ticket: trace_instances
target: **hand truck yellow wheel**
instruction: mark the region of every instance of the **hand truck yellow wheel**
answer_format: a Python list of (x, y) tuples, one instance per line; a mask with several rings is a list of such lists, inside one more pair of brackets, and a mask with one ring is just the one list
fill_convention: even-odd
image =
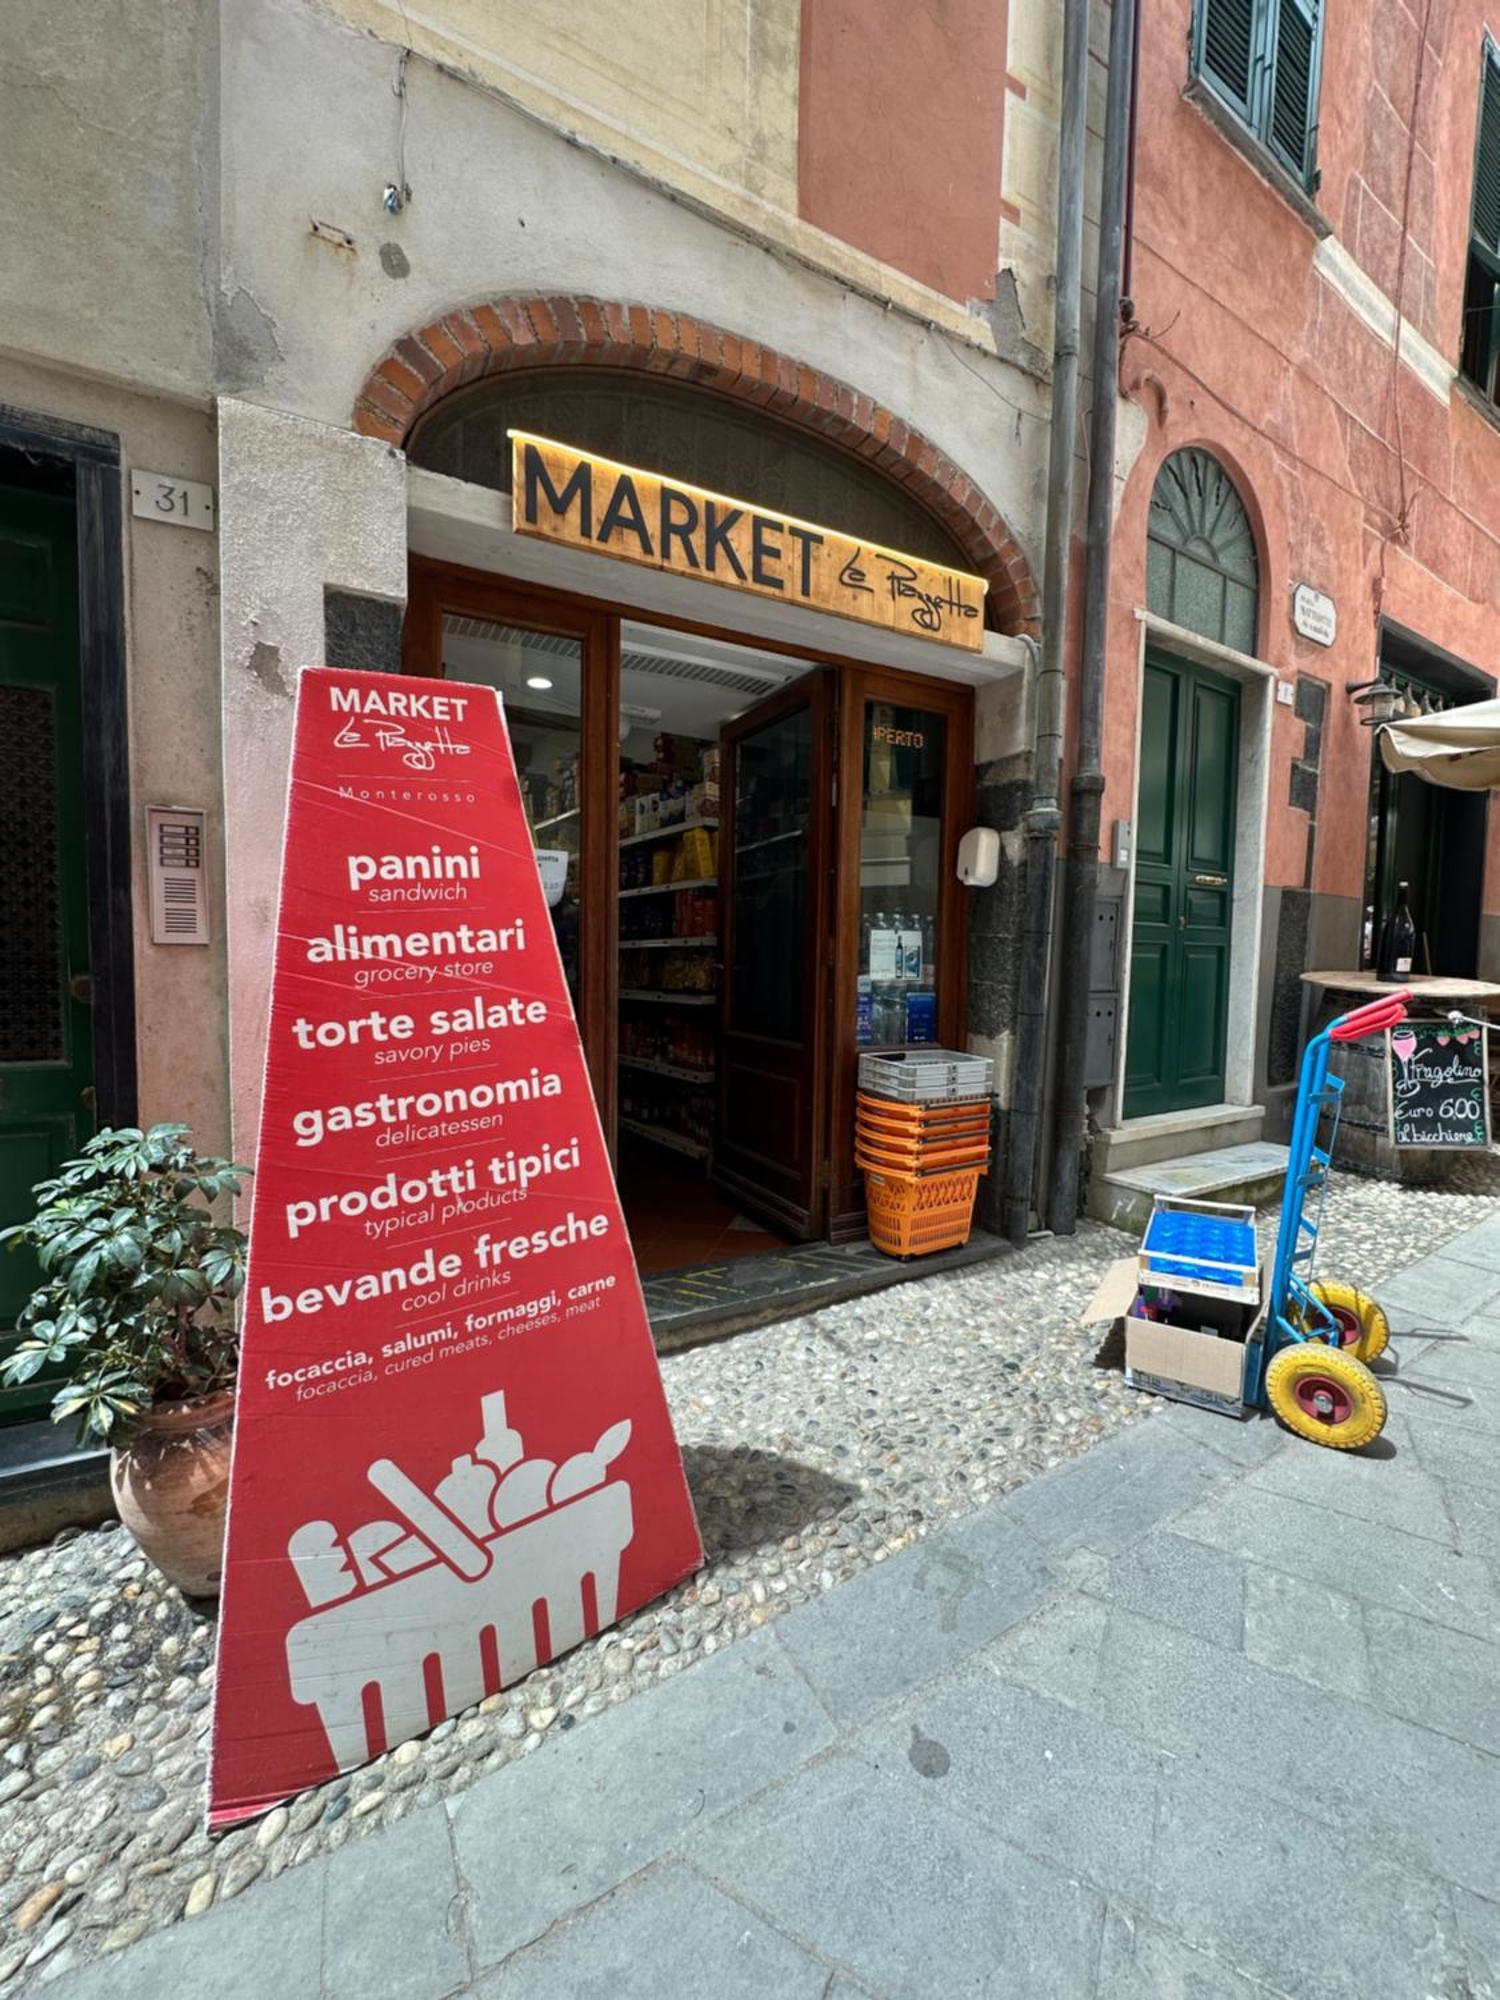
[(1300, 1341), (1282, 1348), (1269, 1363), (1265, 1377), (1265, 1394), (1274, 1413), (1284, 1425), (1306, 1439), (1335, 1449), (1355, 1450), (1371, 1442), (1382, 1431), (1388, 1410), (1377, 1378), (1351, 1352), (1316, 1341)]

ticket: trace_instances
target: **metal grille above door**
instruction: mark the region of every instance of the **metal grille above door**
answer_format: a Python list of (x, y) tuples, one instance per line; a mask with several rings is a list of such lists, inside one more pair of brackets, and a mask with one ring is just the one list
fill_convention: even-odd
[(54, 695), (47, 689), (0, 685), (0, 1063), (55, 1063), (66, 1059), (64, 1008), (65, 969), (57, 827), (56, 722)]

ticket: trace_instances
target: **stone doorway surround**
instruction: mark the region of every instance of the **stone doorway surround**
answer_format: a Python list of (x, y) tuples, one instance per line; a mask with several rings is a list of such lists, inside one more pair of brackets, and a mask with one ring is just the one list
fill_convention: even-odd
[(1131, 1229), (1143, 1225), (1155, 1193), (1191, 1194), (1200, 1199), (1260, 1201), (1274, 1197), (1285, 1165), (1285, 1148), (1262, 1143), (1264, 1108), (1255, 1097), (1255, 1061), (1267, 839), (1268, 783), (1277, 672), (1264, 663), (1138, 608), (1139, 638), (1135, 693), (1136, 751), (1131, 800), (1132, 825), (1138, 824), (1141, 696), (1147, 645), (1204, 666), (1238, 683), (1242, 691), (1224, 1103), (1130, 1121), (1123, 1116), (1125, 1059), (1129, 1025), (1129, 940), (1133, 930), (1135, 874), (1132, 860), (1122, 917), (1121, 988), (1115, 1074), (1105, 1095), (1105, 1125), (1092, 1136), (1088, 1208), (1093, 1215)]
[[(1135, 687), (1136, 751), (1131, 797), (1132, 824), (1138, 823), (1141, 695), (1147, 645), (1213, 670), (1241, 685), (1242, 697), (1225, 1078), (1225, 1107), (1254, 1106), (1255, 1034), (1267, 839), (1268, 782), (1277, 672), (1271, 665), (1202, 637), (1144, 610), (1138, 610), (1139, 640)], [(1106, 1100), (1110, 1128), (1130, 1129), (1123, 1114), (1125, 1057), (1129, 1022), (1129, 945), (1134, 915), (1135, 870), (1132, 861), (1122, 922), (1122, 988), (1115, 1072)], [(1224, 1107), (1208, 1106), (1199, 1114), (1207, 1127), (1221, 1123)]]

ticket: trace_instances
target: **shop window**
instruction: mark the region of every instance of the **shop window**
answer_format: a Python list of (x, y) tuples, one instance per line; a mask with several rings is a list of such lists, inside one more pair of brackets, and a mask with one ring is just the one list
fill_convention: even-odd
[(512, 486), (508, 429), (529, 431), (599, 455), (809, 521), (837, 522), (844, 533), (954, 568), (970, 570), (973, 562), (911, 496), (858, 459), (755, 408), (746, 411), (705, 390), (632, 372), (571, 368), (494, 377), (447, 397), (420, 423), (408, 449), (411, 464), (504, 492)]
[[(1413, 773), (1388, 772), (1372, 739), (1360, 967), (1373, 969), (1386, 918), (1396, 902), (1399, 884), (1405, 882), (1418, 937), (1414, 972), (1452, 977), (1476, 976), (1487, 820), (1487, 795), (1436, 787)], [(1398, 628), (1387, 626), (1382, 635), (1378, 677), (1395, 691), (1395, 718), (1425, 715), (1490, 697), (1495, 690), (1486, 675), (1423, 646)]]
[(482, 683), (498, 690), (502, 696), (523, 807), (535, 849), (567, 983), (576, 1005), (580, 998), (581, 884), (582, 829), (585, 804), (581, 783), (583, 648), (577, 637), (525, 629), (483, 618), (447, 613), (443, 619), (443, 671), (448, 678)]
[(1174, 453), (1164, 462), (1153, 490), (1148, 522), (1147, 609), (1175, 624), (1245, 654), (1255, 653), (1258, 603), (1258, 564), (1249, 516), (1224, 467), (1207, 452), (1194, 448)]
[(1461, 367), (1464, 375), (1491, 401), (1500, 401), (1500, 238), (1500, 51), (1487, 37), (1484, 50), (1465, 290)]
[(1197, 0), (1193, 45), (1194, 72), (1306, 190), (1313, 191), (1318, 183), (1315, 161), (1324, 0)]
[(947, 726), (942, 714), (874, 701), (865, 704), (863, 787), (860, 827), (860, 952), (855, 1040), (861, 1043), (896, 1046), (936, 1041), (936, 948), (942, 858), (941, 813)]

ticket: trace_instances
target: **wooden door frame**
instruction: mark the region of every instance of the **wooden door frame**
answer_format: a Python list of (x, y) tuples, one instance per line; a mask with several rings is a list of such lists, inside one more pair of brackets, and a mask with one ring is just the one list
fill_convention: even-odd
[(619, 622), (599, 607), (555, 593), (518, 586), (498, 575), (412, 556), (402, 648), (402, 672), (442, 678), (442, 618), (445, 610), (580, 640), (582, 652), (580, 791), (585, 804), (580, 827), (580, 1032), (601, 1123), (612, 1158), (616, 1147), (619, 825), (614, 803), (619, 745)]
[[(717, 1064), (718, 1126), (722, 1132), (725, 1084), (721, 1041), (730, 1027), (728, 970), (733, 940), (734, 840), (732, 831), (739, 736), (759, 731), (807, 705), (812, 712), (814, 765), (811, 777), (813, 823), (824, 828), (821, 839), (810, 830), (808, 879), (810, 904), (808, 927), (814, 942), (804, 980), (804, 1042), (810, 1052), (808, 1098), (811, 1111), (810, 1157), (812, 1161), (807, 1227), (809, 1240), (816, 1240), (826, 1232), (830, 1125), (828, 1100), (830, 955), (825, 944), (837, 898), (834, 861), (838, 851), (837, 811), (824, 812), (821, 802), (832, 797), (838, 723), (839, 671), (826, 662), (810, 662), (807, 673), (759, 701), (721, 727), (720, 741), (724, 749), (721, 783), (719, 859), (720, 929), (720, 1006), (718, 1012), (721, 1049)], [(739, 1187), (742, 1195), (756, 1192), (746, 1181)], [(726, 1181), (732, 1191), (738, 1182), (731, 1174)]]
[[(768, 639), (763, 640), (704, 621), (663, 618), (628, 603), (517, 583), (497, 574), (413, 554), (402, 655), (402, 671), (441, 676), (441, 613), (447, 608), (563, 634), (598, 633), (592, 651), (586, 645), (583, 783), (611, 799), (618, 759), (620, 626), (628, 620), (802, 662), (806, 673), (825, 669), (833, 703), (831, 785), (837, 785), (828, 867), (826, 1009), (822, 1046), (826, 1232), (833, 1241), (855, 1240), (866, 1228), (862, 1184), (853, 1167), (855, 1004), (859, 942), (856, 902), (837, 880), (837, 857), (849, 856), (844, 875), (857, 886), (863, 763), (860, 727), (865, 699), (883, 700), (942, 712), (947, 720), (937, 966), (939, 1043), (960, 1046), (967, 1009), (969, 899), (956, 875), (957, 845), (974, 818), (974, 686)], [(608, 812), (584, 821), (583, 862), (586, 883), (604, 883), (603, 914), (585, 909), (581, 945), (585, 1051), (611, 1153), (615, 1146), (618, 1016), (618, 816)]]
[(938, 1045), (959, 1047), (967, 1015), (969, 897), (957, 879), (957, 846), (972, 820), (975, 800), (973, 687), (891, 669), (844, 665), (838, 679), (839, 719), (838, 791), (834, 856), (843, 858), (831, 925), (834, 965), (829, 987), (830, 1020), (829, 1231), (831, 1241), (849, 1241), (864, 1234), (866, 1221), (862, 1178), (852, 1163), (857, 1082), (856, 1005), (860, 939), (858, 880), (863, 798), (863, 718), (866, 703), (874, 700), (943, 714), (946, 722), (936, 963)]
[(67, 464), (72, 469), (78, 569), (78, 639), (84, 736), (82, 813), (85, 819), (90, 911), (91, 1035), (95, 1125), (135, 1125), (138, 1089), (133, 931), (133, 849), (124, 606), (120, 445), (114, 434), (0, 404), (0, 444)]

